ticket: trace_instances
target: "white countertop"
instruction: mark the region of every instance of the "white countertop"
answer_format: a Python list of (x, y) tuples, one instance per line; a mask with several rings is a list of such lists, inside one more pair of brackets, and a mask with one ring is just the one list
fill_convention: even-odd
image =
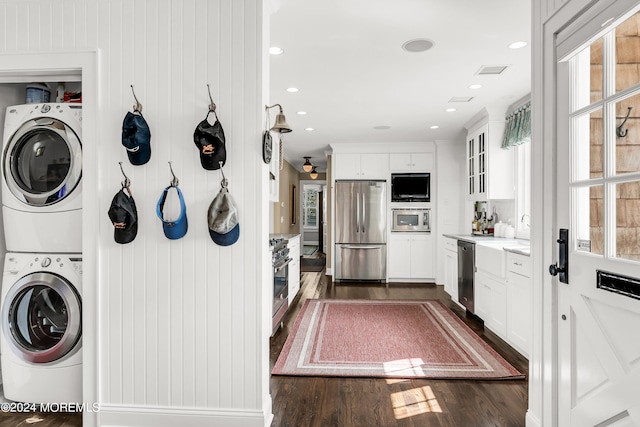
[(511, 238), (503, 238), (490, 235), (473, 235), (469, 234), (465, 235), (457, 234), (443, 234), (444, 237), (460, 240), (480, 245), (485, 245), (494, 247), (501, 246), (503, 250), (522, 255), (530, 256), (530, 243), (528, 240)]

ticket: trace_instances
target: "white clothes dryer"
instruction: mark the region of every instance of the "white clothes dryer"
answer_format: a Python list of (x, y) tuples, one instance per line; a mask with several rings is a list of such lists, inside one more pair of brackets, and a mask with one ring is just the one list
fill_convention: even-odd
[(5, 398), (15, 401), (34, 403), (82, 403), (82, 312), (81, 293), (82, 261), (80, 256), (65, 254), (6, 253), (1, 295), (0, 362)]
[(3, 142), (2, 178), (2, 197), (4, 228), (7, 250), (11, 252), (82, 253), (82, 199), (81, 195), (82, 155), (81, 134), (82, 108), (80, 104), (46, 103), (9, 106), (6, 111)]

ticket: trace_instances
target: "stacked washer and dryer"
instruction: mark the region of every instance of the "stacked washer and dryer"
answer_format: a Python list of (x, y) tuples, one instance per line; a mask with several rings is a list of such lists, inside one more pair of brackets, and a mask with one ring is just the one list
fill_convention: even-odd
[(14, 401), (36, 403), (82, 402), (82, 203), (81, 192), (82, 158), (81, 135), (82, 109), (80, 104), (44, 103), (11, 106), (7, 108), (3, 138), (2, 165), (2, 211), (7, 252), (5, 258), (1, 295), (0, 364), (5, 399)]

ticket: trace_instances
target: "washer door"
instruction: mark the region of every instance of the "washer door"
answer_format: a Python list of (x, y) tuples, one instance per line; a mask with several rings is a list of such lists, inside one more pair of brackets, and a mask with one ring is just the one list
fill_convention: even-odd
[(60, 201), (72, 193), (80, 181), (82, 168), (81, 159), (82, 155), (80, 139), (73, 129), (63, 122), (53, 118), (41, 117), (28, 120), (17, 130), (9, 140), (4, 153), (4, 177), (8, 187), (15, 197), (22, 202), (31, 206), (47, 206)]
[(2, 326), (5, 337), (12, 350), (23, 360), (33, 363), (48, 363), (59, 359), (75, 351), (81, 336), (81, 300), (74, 287), (62, 277), (51, 273), (38, 272), (27, 275), (16, 282), (8, 292), (2, 307)]

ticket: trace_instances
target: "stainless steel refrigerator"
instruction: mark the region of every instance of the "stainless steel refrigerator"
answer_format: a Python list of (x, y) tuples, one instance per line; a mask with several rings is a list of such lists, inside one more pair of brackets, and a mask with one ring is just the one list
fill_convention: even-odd
[(335, 188), (336, 220), (335, 233), (335, 263), (334, 280), (386, 280), (386, 233), (387, 235), (386, 181), (336, 181)]

